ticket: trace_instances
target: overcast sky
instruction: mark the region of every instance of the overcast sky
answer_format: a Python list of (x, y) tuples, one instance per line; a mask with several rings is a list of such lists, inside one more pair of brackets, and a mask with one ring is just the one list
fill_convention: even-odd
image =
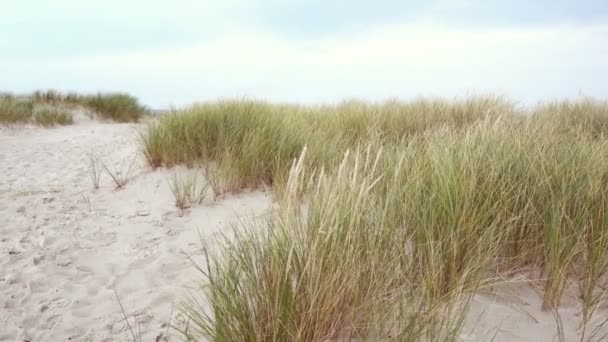
[(21, 0), (3, 2), (0, 12), (0, 90), (22, 92), (49, 88), (84, 92), (101, 91), (125, 91), (136, 95), (146, 104), (158, 108), (220, 97), (243, 96), (281, 101), (310, 102), (334, 101), (354, 97), (372, 100), (394, 97), (440, 96), (449, 97), (486, 93), (500, 94), (525, 103), (583, 95), (602, 97), (608, 96), (608, 0), (524, 0), (348, 1), (226, 0), (222, 1), (188, 0), (163, 1), (125, 0), (86, 1), (78, 0)]

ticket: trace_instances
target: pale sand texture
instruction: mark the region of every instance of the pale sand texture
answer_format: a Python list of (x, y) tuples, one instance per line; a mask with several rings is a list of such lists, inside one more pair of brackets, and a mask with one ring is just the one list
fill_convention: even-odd
[[(130, 336), (113, 289), (117, 291), (132, 323), (136, 320), (144, 341), (160, 341), (167, 330), (167, 321), (178, 324), (181, 317), (172, 308), (174, 299), (183, 297), (199, 278), (187, 256), (200, 253), (200, 238), (211, 242), (219, 232), (226, 232), (236, 218), (263, 215), (270, 206), (270, 197), (261, 191), (229, 196), (215, 203), (209, 200), (180, 217), (167, 183), (171, 173), (165, 170), (152, 171), (139, 159), (126, 189), (116, 190), (108, 175), (103, 175), (100, 189), (93, 192), (88, 173), (89, 162), (88, 153), (94, 152), (107, 163), (128, 165), (130, 160), (137, 155), (137, 130), (143, 126), (131, 124), (103, 124), (80, 119), (77, 125), (51, 129), (29, 127), (12, 129), (0, 128), (0, 341), (128, 341)], [(528, 286), (513, 289), (513, 294), (507, 299), (485, 294), (476, 295), (461, 338), (465, 341), (486, 341), (495, 336), (495, 341), (550, 341), (556, 338), (556, 326), (552, 313), (540, 311), (541, 298)], [(576, 340), (579, 319), (577, 304), (567, 303), (561, 311), (566, 341)], [(597, 316), (600, 320), (608, 316), (603, 309)]]
[(142, 341), (153, 341), (162, 333), (166, 332), (174, 298), (186, 295), (186, 286), (194, 286), (198, 276), (187, 256), (199, 254), (201, 245), (199, 235), (209, 241), (217, 231), (227, 231), (235, 217), (260, 214), (267, 210), (270, 200), (264, 192), (245, 193), (213, 203), (210, 199), (181, 217), (175, 207), (168, 183), (171, 173), (166, 171), (153, 171), (141, 164), (134, 168), (133, 179), (121, 190), (115, 190), (111, 179), (104, 173), (99, 190), (93, 192), (88, 173), (89, 161), (87, 153), (94, 152), (111, 165), (115, 162), (127, 165), (137, 153), (137, 131), (141, 126), (129, 124), (102, 124), (89, 122), (55, 129), (30, 128), (0, 129), (0, 341), (127, 341), (130, 336), (114, 292), (115, 287), (128, 315), (135, 315), (142, 334)]

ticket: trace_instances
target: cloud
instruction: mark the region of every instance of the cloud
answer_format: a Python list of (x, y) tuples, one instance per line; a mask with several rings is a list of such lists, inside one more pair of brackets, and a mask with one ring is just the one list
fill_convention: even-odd
[(6, 2), (0, 12), (0, 30), (3, 34), (0, 44), (1, 59), (5, 61), (22, 60), (36, 61), (61, 58), (168, 48), (172, 49), (210, 41), (231, 33), (246, 32), (270, 32), (278, 37), (294, 41), (305, 41), (329, 38), (347, 38), (387, 25), (414, 25), (421, 22), (450, 27), (454, 29), (508, 28), (561, 25), (599, 24), (608, 22), (608, 2), (601, 0), (586, 0), (574, 2), (569, 0), (539, 0), (530, 2), (526, 0), (436, 0), (426, 1), (402, 0), (380, 0), (376, 1), (348, 0), (324, 1), (320, 0), (298, 1), (276, 0), (226, 0), (222, 1), (198, 0), (157, 1), (135, 0), (126, 1), (118, 0), (92, 1), (70, 0), (22, 0)]
[(98, 54), (178, 47), (212, 39), (219, 34), (229, 32), (234, 28), (243, 28), (249, 24), (248, 17), (250, 13), (244, 0), (208, 1), (184, 0), (169, 1), (119, 0), (93, 1), (65, 0), (48, 1), (43, 0), (21, 0), (3, 4), (0, 14), (0, 30), (3, 34), (0, 44), (1, 59), (5, 61), (22, 60), (36, 61), (77, 56), (89, 56)]
[(584, 94), (602, 96), (605, 89), (599, 80), (608, 78), (608, 26), (551, 26), (534, 28), (454, 29), (440, 25), (418, 24), (380, 27), (348, 38), (332, 37), (302, 41), (286, 39), (280, 35), (266, 32), (246, 32), (226, 34), (209, 41), (188, 46), (93, 56), (83, 56), (34, 64), (23, 62), (1, 71), (10, 79), (17, 79), (20, 72), (24, 80), (16, 88), (24, 90), (47, 87), (94, 91), (100, 89), (112, 90), (121, 89), (135, 93), (148, 103), (160, 107), (225, 96), (245, 95), (283, 101), (332, 101), (355, 96), (374, 100), (393, 96), (409, 98), (421, 95), (456, 96), (476, 92), (495, 92), (528, 102), (553, 97), (576, 96), (581, 90)]

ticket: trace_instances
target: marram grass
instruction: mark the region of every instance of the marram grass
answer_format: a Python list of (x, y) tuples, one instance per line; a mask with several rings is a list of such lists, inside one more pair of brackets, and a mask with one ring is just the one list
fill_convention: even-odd
[(44, 108), (34, 112), (33, 117), (34, 123), (41, 126), (48, 127), (53, 127), (59, 125), (63, 126), (73, 124), (73, 118), (72, 114), (68, 111), (54, 108)]
[(203, 288), (205, 306), (187, 300), (182, 308), (190, 320), (184, 336), (192, 341), (204, 336), (215, 341), (287, 341), (352, 340), (440, 341), (457, 340), (470, 299), (477, 290), (517, 270), (532, 267), (541, 274), (533, 281), (543, 289), (543, 308), (556, 309), (567, 286), (577, 284), (585, 328), (605, 298), (603, 287), (608, 271), (608, 141), (605, 137), (608, 111), (604, 102), (588, 100), (540, 105), (530, 110), (521, 110), (498, 98), (481, 97), (455, 102), (421, 100), (410, 103), (389, 102), (370, 104), (352, 101), (333, 106), (284, 106), (252, 101), (227, 101), (200, 105), (171, 114), (150, 125), (142, 135), (142, 150), (152, 166), (203, 163), (223, 192), (270, 185), (278, 207), (264, 221), (241, 224), (216, 253), (209, 252), (206, 266), (201, 268), (207, 282)]
[(9, 96), (0, 96), (0, 124), (5, 125), (25, 124), (31, 121), (33, 113), (33, 104), (31, 101), (19, 99)]
[(34, 118), (34, 123), (46, 126), (52, 126), (56, 124), (67, 124), (68, 111), (79, 108), (91, 111), (92, 116), (105, 120), (117, 122), (138, 122), (148, 113), (148, 109), (139, 103), (138, 99), (126, 93), (104, 93), (90, 94), (64, 93), (53, 90), (39, 91), (30, 94), (16, 96), (9, 93), (0, 95), (0, 123), (4, 124), (25, 123), (31, 122), (35, 107), (42, 107), (43, 112), (49, 110), (65, 113), (60, 116), (53, 112), (53, 116), (57, 119), (49, 119), (49, 111), (39, 118)]

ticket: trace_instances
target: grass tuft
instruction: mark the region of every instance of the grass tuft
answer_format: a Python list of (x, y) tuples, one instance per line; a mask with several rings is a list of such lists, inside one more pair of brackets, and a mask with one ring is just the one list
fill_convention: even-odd
[(127, 94), (118, 93), (102, 94), (100, 93), (96, 95), (84, 96), (77, 101), (94, 111), (96, 115), (102, 118), (118, 122), (138, 122), (148, 111), (142, 106), (141, 106), (136, 98)]
[(94, 191), (95, 190), (99, 189), (100, 185), (100, 181), (102, 173), (102, 167), (103, 163), (101, 161), (97, 156), (91, 155), (89, 157), (89, 170), (88, 168), (89, 176), (90, 177), (93, 187)]
[(29, 123), (31, 119), (33, 114), (33, 102), (25, 99), (18, 99), (11, 96), (4, 96), (0, 98), (0, 124), (5, 125), (24, 124)]
[(46, 127), (53, 127), (59, 125), (63, 126), (73, 124), (73, 117), (71, 113), (59, 109), (53, 108), (45, 108), (36, 111), (33, 116), (34, 123), (41, 126)]
[(174, 172), (172, 177), (169, 181), (170, 188), (175, 198), (175, 206), (181, 210), (185, 210), (202, 203), (206, 196), (209, 186), (207, 185), (202, 185), (196, 175), (179, 175)]
[(141, 105), (136, 97), (123, 93), (100, 93), (93, 95), (81, 95), (74, 93), (64, 93), (53, 90), (38, 90), (31, 94), (18, 96), (9, 93), (0, 95), (0, 123), (9, 124), (30, 122), (37, 106), (42, 107), (42, 114), (38, 117), (34, 117), (34, 122), (43, 125), (54, 126), (53, 122), (60, 125), (71, 123), (69, 111), (78, 108), (86, 108), (99, 118), (119, 122), (137, 122), (148, 113), (148, 109)]
[(116, 185), (116, 189), (120, 189), (124, 188), (131, 178), (131, 174), (137, 158), (133, 158), (127, 166), (123, 161), (123, 163), (119, 163), (113, 166), (110, 166), (104, 162), (100, 161), (101, 165), (106, 172), (110, 177)]

